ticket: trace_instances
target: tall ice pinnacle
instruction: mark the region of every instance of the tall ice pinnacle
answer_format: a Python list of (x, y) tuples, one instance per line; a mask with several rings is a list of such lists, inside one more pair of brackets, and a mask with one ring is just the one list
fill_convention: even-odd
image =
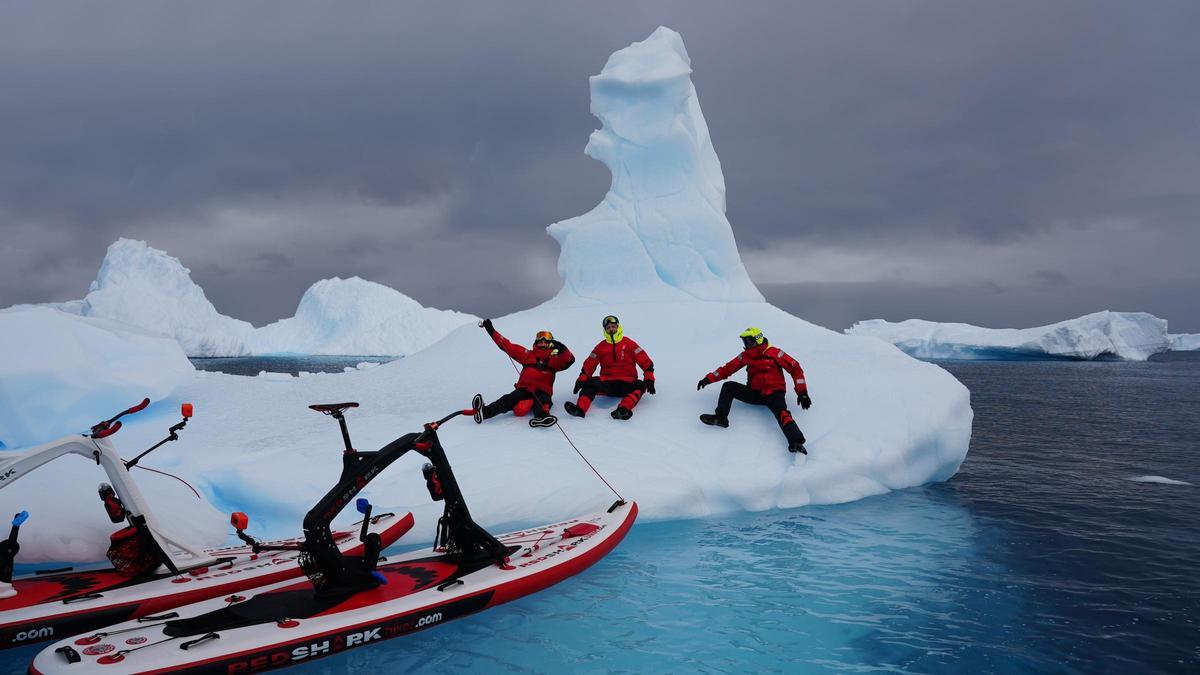
[(723, 176), (690, 75), (690, 60), (680, 34), (661, 26), (646, 39), (613, 53), (600, 74), (590, 78), (592, 112), (604, 125), (591, 134), (585, 153), (609, 167), (613, 183), (603, 201), (587, 214), (553, 224), (547, 230), (562, 246), (558, 268), (566, 284), (560, 295), (607, 301), (623, 301), (674, 298), (729, 302), (763, 300), (740, 259), (731, 227), (725, 216), (725, 188)]

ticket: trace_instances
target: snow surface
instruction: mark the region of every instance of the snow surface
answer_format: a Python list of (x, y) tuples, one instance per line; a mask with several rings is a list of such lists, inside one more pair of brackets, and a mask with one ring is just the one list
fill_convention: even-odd
[(107, 318), (175, 338), (188, 356), (237, 356), (249, 353), (246, 343), (254, 329), (251, 324), (220, 314), (206, 297), (202, 289), (192, 281), (189, 270), (177, 259), (140, 241), (121, 238), (110, 246), (97, 276), (80, 306), (81, 315)]
[(420, 303), (389, 287), (356, 277), (346, 279), (336, 278), (316, 282), (305, 292), (293, 317), (259, 328), (250, 339), (250, 350), (256, 354), (287, 352), (332, 355), (402, 355), (414, 353), (438, 341), (455, 328), (480, 320), (474, 315), (423, 307)]
[[(589, 214), (550, 227), (563, 246), (560, 268), (566, 284), (556, 297), (537, 307), (495, 320), (498, 329), (513, 340), (528, 345), (537, 329), (550, 329), (583, 359), (601, 337), (600, 319), (613, 312), (655, 361), (658, 395), (646, 396), (629, 422), (609, 418), (617, 399), (599, 398), (586, 420), (563, 415), (560, 428), (530, 429), (526, 419), (505, 415), (478, 426), (462, 416), (439, 432), (476, 520), (488, 528), (520, 527), (606, 507), (614, 498), (559, 433), (563, 431), (626, 498), (638, 500), (644, 520), (837, 503), (950, 478), (966, 458), (973, 416), (967, 389), (939, 366), (914, 360), (878, 339), (844, 335), (810, 324), (766, 303), (745, 274), (723, 208), (723, 182), (688, 74), (691, 70), (679, 35), (661, 27), (648, 40), (616, 53), (593, 83), (593, 108), (606, 124), (587, 147), (614, 171), (613, 186), (602, 204)], [(218, 508), (248, 512), (255, 535), (278, 536), (296, 533), (304, 513), (333, 485), (341, 467), (341, 440), (336, 422), (305, 408), (312, 403), (358, 401), (348, 420), (355, 448), (373, 450), (441, 415), (467, 407), (476, 391), (490, 401), (512, 389), (516, 370), (481, 329), (464, 325), (433, 346), (398, 361), (345, 373), (253, 378), (205, 372), (173, 393), (167, 404), (193, 400), (198, 412), (188, 429), (191, 445), (157, 458), (163, 467), (193, 482)], [(739, 331), (756, 325), (804, 366), (814, 406), (807, 411), (791, 408), (808, 440), (809, 457), (791, 454), (775, 421), (764, 408), (735, 403), (729, 429), (704, 426), (696, 416), (714, 409), (720, 384), (696, 392), (696, 380), (741, 352)], [(382, 509), (414, 512), (419, 522), (409, 543), (429, 541), (442, 505), (428, 501), (418, 456), (407, 456), (379, 476), (363, 493)], [(121, 447), (147, 446), (159, 438), (161, 427), (137, 420), (122, 432)], [(161, 504), (166, 517), (190, 520), (204, 517), (190, 502)], [(568, 397), (578, 365), (557, 380), (555, 412)], [(22, 506), (34, 512), (44, 505), (35, 494)], [(102, 552), (108, 529), (94, 538), (94, 551)], [(0, 511), (17, 506), (0, 490)], [(22, 554), (54, 556), (36, 547)]]
[(1109, 357), (1143, 362), (1152, 355), (1168, 349), (1167, 322), (1148, 313), (1103, 311), (1049, 325), (1026, 329), (993, 329), (958, 323), (939, 323), (916, 319), (896, 323), (878, 319), (858, 322), (846, 330), (847, 334), (873, 337), (888, 341), (913, 356), (924, 359), (1060, 358), (1086, 360)]
[(679, 33), (661, 26), (650, 36), (611, 55), (600, 74), (590, 78), (591, 111), (604, 125), (592, 133), (584, 153), (605, 164), (612, 174), (611, 188), (601, 203), (586, 214), (550, 225), (548, 232), (562, 245), (558, 270), (565, 280), (564, 297), (605, 301), (660, 300), (763, 301), (763, 297), (751, 281), (740, 258), (725, 211), (725, 181), (690, 75), (690, 60)]
[(1200, 350), (1200, 334), (1173, 334), (1168, 336), (1171, 344), (1170, 349), (1174, 351), (1193, 351)]
[(0, 310), (0, 443), (9, 448), (41, 444), (70, 433), (81, 433), (96, 423), (148, 397), (156, 401), (195, 378), (195, 371), (176, 341), (130, 326), (95, 317), (79, 316), (44, 307), (22, 307)]

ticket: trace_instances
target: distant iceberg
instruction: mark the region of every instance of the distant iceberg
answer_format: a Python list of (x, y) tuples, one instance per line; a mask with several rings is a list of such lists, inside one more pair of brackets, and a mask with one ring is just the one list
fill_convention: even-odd
[(395, 289), (356, 277), (316, 281), (303, 295), (295, 316), (260, 328), (219, 313), (179, 260), (138, 240), (120, 238), (110, 246), (87, 296), (81, 300), (18, 307), (40, 306), (82, 316), (102, 318), (174, 338), (189, 357), (222, 357), (279, 353), (400, 356), (410, 354), (431, 345), (459, 326), (479, 319), (470, 314), (427, 308)]
[(850, 335), (869, 336), (888, 341), (914, 357), (933, 360), (1012, 359), (1055, 358), (1077, 360), (1108, 358), (1141, 361), (1171, 348), (1167, 333), (1167, 321), (1147, 313), (1103, 311), (1045, 326), (1025, 329), (991, 329), (960, 323), (942, 323), (913, 319), (896, 323), (878, 319), (858, 322), (844, 332)]
[(294, 316), (257, 329), (248, 341), (253, 354), (294, 353), (336, 355), (402, 355), (415, 353), (438, 341), (460, 326), (479, 321), (473, 315), (424, 307), (416, 301), (392, 288), (356, 277), (346, 279), (336, 278), (316, 282), (304, 294)]
[(174, 338), (188, 356), (238, 356), (248, 354), (247, 341), (254, 328), (251, 324), (220, 314), (190, 277), (190, 272), (178, 259), (148, 245), (142, 241), (121, 238), (109, 246), (95, 281), (82, 301), (57, 305), (66, 312), (75, 309), (81, 315), (108, 319)]
[(1174, 334), (1169, 336), (1171, 345), (1170, 349), (1174, 351), (1193, 351), (1200, 350), (1200, 334)]

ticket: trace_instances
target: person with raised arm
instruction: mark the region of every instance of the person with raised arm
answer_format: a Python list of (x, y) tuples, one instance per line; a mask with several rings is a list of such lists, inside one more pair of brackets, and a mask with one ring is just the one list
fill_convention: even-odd
[(751, 327), (739, 334), (745, 348), (739, 355), (698, 381), (697, 391), (711, 384), (729, 377), (743, 368), (748, 368), (748, 383), (727, 382), (721, 387), (715, 414), (700, 414), (702, 423), (725, 428), (729, 426), (728, 416), (734, 399), (751, 404), (766, 406), (772, 413), (788, 441), (789, 451), (806, 455), (805, 438), (787, 407), (785, 395), (786, 387), (785, 370), (792, 377), (799, 406), (805, 411), (812, 405), (803, 370), (797, 361), (777, 347), (771, 345), (760, 329)]
[(480, 424), (484, 420), (512, 411), (516, 416), (524, 416), (532, 411), (533, 417), (528, 424), (532, 427), (551, 427), (558, 421), (550, 412), (556, 373), (566, 369), (573, 365), (575, 358), (566, 346), (556, 340), (550, 331), (537, 331), (532, 350), (512, 343), (495, 329), (490, 318), (479, 323), (499, 348), (522, 367), (513, 391), (484, 406), (482, 394), (476, 394), (472, 403), (475, 421)]

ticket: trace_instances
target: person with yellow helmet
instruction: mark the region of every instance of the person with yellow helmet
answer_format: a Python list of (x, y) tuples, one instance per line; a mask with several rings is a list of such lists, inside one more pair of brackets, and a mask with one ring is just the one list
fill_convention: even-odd
[(745, 348), (739, 355), (700, 380), (697, 386), (698, 391), (715, 382), (726, 379), (744, 367), (748, 373), (748, 383), (726, 382), (721, 388), (715, 414), (701, 414), (700, 421), (711, 426), (728, 427), (728, 417), (733, 400), (769, 407), (788, 441), (788, 451), (807, 454), (804, 436), (788, 409), (785, 396), (786, 382), (783, 372), (787, 371), (793, 379), (798, 403), (805, 411), (812, 405), (803, 370), (797, 361), (777, 347), (772, 346), (759, 328), (751, 327), (739, 334)]
[(518, 417), (533, 411), (533, 417), (528, 424), (532, 427), (550, 427), (558, 420), (548, 412), (552, 406), (552, 396), (556, 373), (572, 366), (576, 359), (564, 344), (555, 340), (551, 331), (540, 331), (536, 334), (533, 350), (512, 343), (495, 329), (490, 319), (485, 319), (480, 324), (500, 349), (522, 367), (513, 391), (484, 406), (482, 395), (476, 394), (472, 403), (475, 421), (480, 424), (484, 420), (511, 411)]
[[(644, 393), (655, 394), (654, 364), (643, 348), (630, 338), (624, 336), (619, 320), (616, 316), (608, 315), (602, 320), (603, 338), (584, 362), (573, 390), (579, 394), (578, 402), (564, 402), (564, 409), (571, 415), (583, 418), (591, 407), (594, 398), (598, 395), (621, 397), (619, 404), (610, 414), (613, 419), (628, 420)], [(597, 366), (601, 369), (598, 377), (591, 377)], [(638, 379), (638, 368), (642, 369), (642, 379)]]

